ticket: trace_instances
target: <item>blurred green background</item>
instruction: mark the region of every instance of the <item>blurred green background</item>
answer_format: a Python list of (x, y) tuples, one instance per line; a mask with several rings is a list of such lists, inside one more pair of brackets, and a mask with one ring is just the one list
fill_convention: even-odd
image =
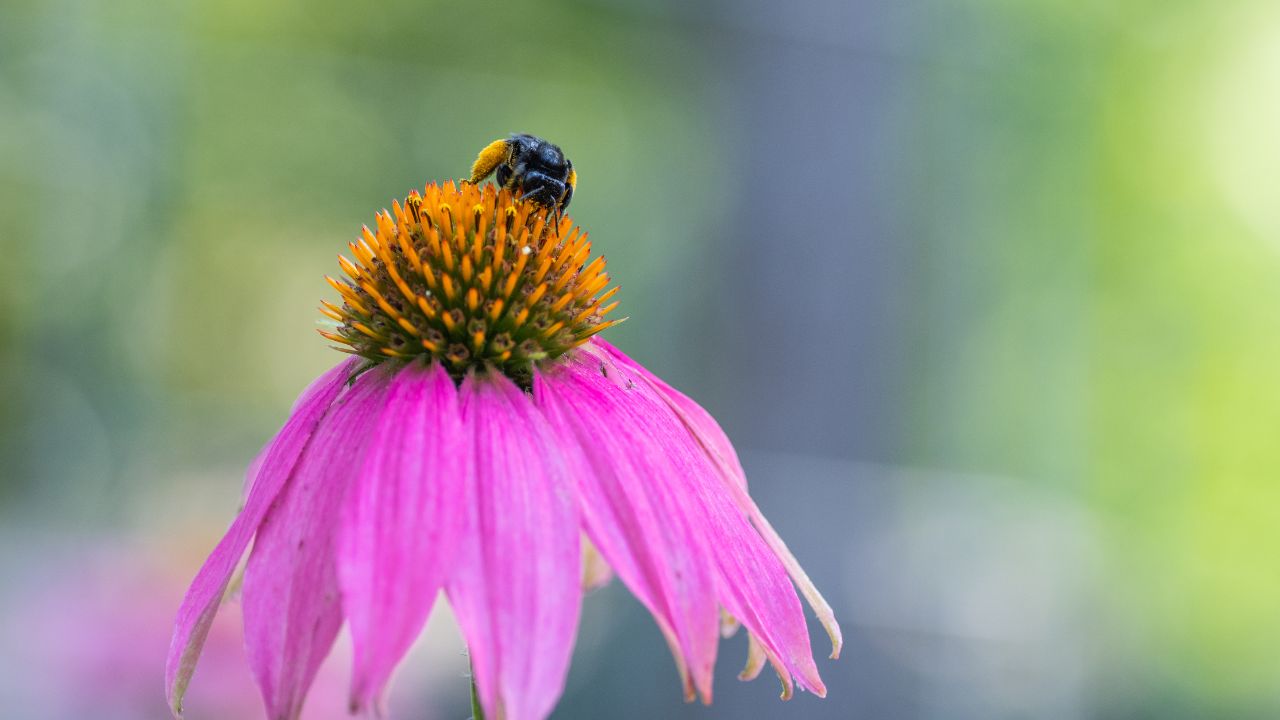
[[(608, 338), (708, 407), (738, 444), (759, 501), (835, 606), (850, 643), (842, 660), (819, 662), (831, 694), (778, 703), (773, 680), (735, 684), (744, 639), (724, 643), (713, 707), (684, 706), (664, 643), (639, 606), (616, 584), (589, 600), (560, 717), (964, 718), (1277, 717), (1280, 708), (1280, 108), (1280, 5), (1270, 1), (1009, 2), (1005, 0), (710, 2), (345, 3), (200, 0), (173, 3), (10, 0), (0, 8), (0, 304), (0, 702), (18, 718), (161, 717), (160, 669), (171, 616), (185, 584), (235, 511), (244, 466), (283, 419), (296, 392), (338, 358), (313, 331), (335, 255), (378, 210), (423, 182), (463, 176), (480, 146), (512, 131), (534, 132), (563, 145), (582, 178), (571, 212), (607, 257), (629, 320)], [(455, 630), (431, 631), (399, 680), (407, 717), (466, 717), (466, 682)], [(137, 611), (139, 662), (109, 668), (137, 682), (97, 682), (122, 639), (85, 631), (132, 611)], [(64, 634), (96, 647), (49, 651)]]

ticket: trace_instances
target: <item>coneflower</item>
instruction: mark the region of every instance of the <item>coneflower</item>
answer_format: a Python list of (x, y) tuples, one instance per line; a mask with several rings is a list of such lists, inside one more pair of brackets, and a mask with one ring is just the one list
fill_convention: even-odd
[(563, 690), (581, 606), (583, 557), (599, 555), (652, 614), (671, 649), (687, 698), (710, 702), (718, 638), (741, 624), (750, 633), (744, 680), (772, 663), (789, 698), (795, 685), (824, 696), (796, 588), (807, 598), (840, 653), (841, 635), (830, 608), (752, 500), (734, 449), (715, 421), (702, 408), (598, 337), (615, 305), (603, 256), (591, 260), (588, 237), (569, 220), (493, 187), (430, 185), (380, 214), (339, 262), (348, 279), (328, 279), (341, 297), (321, 309), (336, 325), (321, 334), (354, 356), (324, 374), (301, 395), (285, 424), (250, 467), (245, 505), (196, 577), (180, 608), (165, 673), (170, 705), (177, 716), (207, 632), (239, 562), (252, 541), (243, 581), (243, 616), (249, 660), (271, 720), (293, 720), (345, 620), (354, 645), (351, 710), (376, 710), (391, 674), (421, 630), (441, 589), (452, 605), (469, 648), (476, 694), (489, 719), (546, 718)]

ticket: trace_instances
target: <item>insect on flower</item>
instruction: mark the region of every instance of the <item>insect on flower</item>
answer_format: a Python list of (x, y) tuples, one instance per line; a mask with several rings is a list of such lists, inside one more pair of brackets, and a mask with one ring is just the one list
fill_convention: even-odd
[(453, 608), (469, 648), (477, 697), (490, 720), (538, 720), (550, 714), (564, 687), (583, 595), (582, 558), (599, 555), (650, 612), (670, 647), (687, 698), (709, 701), (720, 630), (746, 627), (749, 638), (745, 680), (771, 662), (789, 698), (795, 685), (824, 696), (797, 587), (827, 630), (837, 657), (842, 639), (831, 610), (749, 495), (742, 468), (728, 439), (705, 410), (598, 336), (617, 304), (603, 257), (591, 258), (591, 243), (571, 219), (507, 187), (444, 183), (395, 203), (350, 246), (353, 259), (339, 258), (346, 280), (327, 278), (340, 297), (320, 310), (338, 325), (320, 333), (352, 357), (331, 369), (304, 391), (278, 434), (251, 465), (243, 509), (200, 570), (180, 607), (166, 668), (168, 698), (176, 716), (215, 613), (237, 565), (252, 543), (242, 585), (243, 616), (249, 662), (271, 720), (295, 720), (318, 668), (345, 621), (355, 648), (349, 701), (354, 711), (376, 710), (390, 677), (421, 630), (441, 589)]
[(519, 196), (554, 209), (559, 214), (568, 207), (576, 186), (577, 176), (571, 163), (558, 146), (533, 135), (516, 133), (507, 138), (496, 140), (481, 151), (472, 167), (470, 181), (477, 184), (496, 171), (496, 181), (499, 186), (516, 190)]

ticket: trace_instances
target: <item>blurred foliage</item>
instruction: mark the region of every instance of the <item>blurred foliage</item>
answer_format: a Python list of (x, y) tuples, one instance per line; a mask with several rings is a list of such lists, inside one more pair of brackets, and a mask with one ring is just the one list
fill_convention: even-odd
[[(1271, 561), (1280, 545), (1280, 445), (1274, 438), (1280, 419), (1280, 251), (1279, 174), (1280, 13), (1273, 4), (1179, 3), (1000, 8), (1024, 47), (999, 46), (1003, 57), (984, 56), (978, 83), (972, 64), (926, 70), (931, 169), (920, 185), (924, 225), (940, 242), (926, 246), (921, 361), (915, 456), (926, 462), (1006, 473), (1044, 482), (1084, 499), (1099, 522), (1105, 554), (1103, 596), (1112, 613), (1097, 619), (1098, 675), (1111, 715), (1240, 716), (1278, 708), (1274, 679), (1280, 668), (1280, 575)], [(929, 202), (951, 205), (950, 192), (977, 200), (958, 228), (949, 216), (930, 227)], [(936, 308), (956, 301), (972, 314), (964, 325), (940, 326)]]

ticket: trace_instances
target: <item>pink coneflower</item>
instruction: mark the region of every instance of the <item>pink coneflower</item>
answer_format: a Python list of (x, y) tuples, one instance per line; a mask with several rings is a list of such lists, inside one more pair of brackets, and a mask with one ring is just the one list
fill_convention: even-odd
[(350, 281), (330, 280), (344, 302), (323, 307), (338, 326), (323, 334), (356, 356), (327, 372), (302, 394), (285, 425), (253, 464), (244, 508), (201, 569), (180, 609), (165, 676), (171, 705), (177, 715), (205, 636), (238, 562), (253, 539), (243, 583), (243, 613), (249, 661), (272, 720), (296, 718), (316, 671), (345, 620), (354, 645), (351, 709), (377, 709), (385, 685), (444, 590), (468, 643), (477, 695), (488, 718), (544, 718), (563, 690), (582, 600), (582, 558), (596, 551), (653, 615), (675, 658), (686, 698), (709, 701), (719, 634), (740, 624), (751, 634), (744, 678), (754, 678), (769, 660), (789, 697), (794, 684), (824, 696), (796, 586), (804, 594), (832, 638), (834, 658), (842, 641), (831, 610), (749, 496), (734, 448), (708, 413), (594, 334), (611, 325), (603, 257), (590, 261), (586, 233), (505, 191), (448, 183), (394, 204), (351, 248), (356, 260), (339, 259)]

